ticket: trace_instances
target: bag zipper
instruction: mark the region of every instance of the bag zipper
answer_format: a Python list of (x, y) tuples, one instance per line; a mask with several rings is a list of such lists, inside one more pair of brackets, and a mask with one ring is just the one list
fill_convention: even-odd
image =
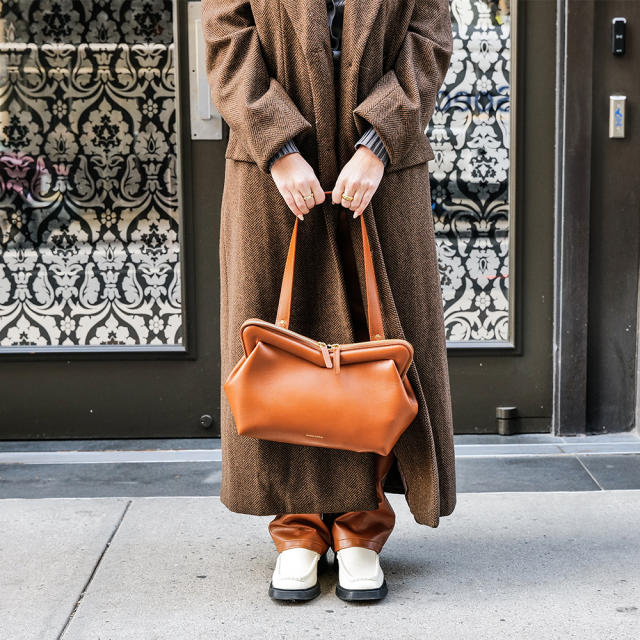
[[(328, 347), (334, 347), (337, 343), (328, 344), (324, 342), (305, 336), (287, 328), (282, 327), (261, 319), (247, 319), (245, 323), (258, 324), (270, 328), (274, 328), (281, 332), (288, 334), (309, 344), (316, 346), (326, 345)], [(342, 350), (350, 348), (360, 348), (364, 346), (374, 346), (380, 344), (402, 344), (406, 346), (406, 341), (399, 339), (384, 339), (372, 340), (354, 343), (339, 343)]]
[(256, 324), (271, 329), (276, 329), (281, 332), (289, 335), (321, 350), (326, 363), (329, 356), (328, 351), (334, 349), (338, 344), (342, 351), (352, 348), (361, 348), (370, 346), (373, 347), (379, 344), (401, 344), (406, 348), (408, 343), (412, 361), (413, 357), (413, 349), (411, 344), (406, 341), (401, 339), (383, 338), (376, 340), (372, 340), (355, 343), (336, 343), (328, 344), (322, 341), (313, 339), (298, 333), (290, 329), (276, 325), (267, 321), (257, 318), (251, 318), (246, 320), (244, 324)]

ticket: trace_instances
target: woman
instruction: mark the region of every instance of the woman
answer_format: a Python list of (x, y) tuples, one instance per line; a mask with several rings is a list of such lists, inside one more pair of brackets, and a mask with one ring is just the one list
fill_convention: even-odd
[(222, 474), (221, 501), (234, 512), (275, 516), (268, 526), (279, 553), (269, 589), (273, 598), (308, 600), (318, 594), (317, 569), (330, 545), (336, 553), (339, 571), (336, 593), (345, 600), (380, 599), (387, 590), (378, 555), (394, 525), (394, 516), (383, 490), (404, 494), (416, 522), (435, 528), (456, 504), (453, 432), (441, 293), (430, 202), (428, 161), (435, 156), (424, 133), (451, 58), (452, 38), (448, 0), (345, 0), (341, 25), (333, 22), (340, 0), (205, 0), (202, 5), (208, 76), (215, 105), (229, 126), (220, 230), (222, 383), (242, 355), (239, 327), (248, 316), (275, 320), (283, 271), (292, 230), (291, 212), (300, 217), (290, 329), (328, 343), (368, 340), (362, 300), (365, 292), (363, 255), (358, 216), (364, 215), (376, 272), (386, 337), (407, 339), (414, 345), (414, 360), (407, 375), (419, 402), (418, 414), (387, 456), (273, 442), (238, 436), (225, 394), (221, 389)]

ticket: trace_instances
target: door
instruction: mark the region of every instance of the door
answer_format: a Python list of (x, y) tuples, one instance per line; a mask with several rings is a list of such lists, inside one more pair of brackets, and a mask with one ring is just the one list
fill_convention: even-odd
[(553, 219), (555, 49), (554, 45), (555, 3), (550, 1), (531, 2), (520, 0), (457, 0), (450, 4), (455, 43), (452, 59), (428, 132), (437, 157), (430, 163), (432, 204), (438, 249), (452, 391), (455, 429), (457, 433), (486, 433), (549, 432), (551, 425), (552, 367)]

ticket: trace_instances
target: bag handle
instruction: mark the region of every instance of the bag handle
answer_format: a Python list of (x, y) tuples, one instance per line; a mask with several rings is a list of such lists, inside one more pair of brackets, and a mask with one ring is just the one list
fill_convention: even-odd
[[(379, 295), (370, 246), (363, 213), (360, 216), (364, 259), (368, 325), (370, 340), (384, 339), (383, 323)], [(295, 258), (298, 224), (299, 220), (296, 215), (285, 267), (282, 282), (276, 321), (277, 326), (288, 328), (290, 318)], [(324, 191), (325, 194), (332, 194), (332, 191)]]

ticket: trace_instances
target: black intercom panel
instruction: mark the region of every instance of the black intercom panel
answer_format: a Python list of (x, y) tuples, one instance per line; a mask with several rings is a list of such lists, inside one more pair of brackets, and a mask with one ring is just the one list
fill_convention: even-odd
[(617, 17), (612, 19), (612, 51), (613, 55), (623, 55), (625, 52), (626, 30), (626, 19), (622, 17)]

